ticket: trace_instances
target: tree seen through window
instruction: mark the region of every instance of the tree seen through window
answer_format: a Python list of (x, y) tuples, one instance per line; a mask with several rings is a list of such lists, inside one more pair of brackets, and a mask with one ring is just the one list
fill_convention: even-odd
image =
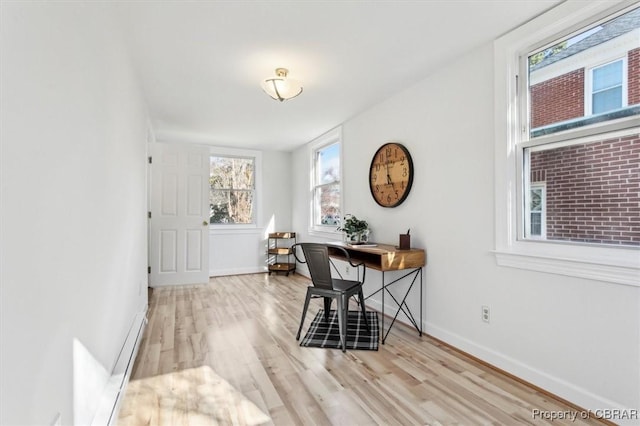
[(210, 188), (210, 224), (250, 224), (254, 222), (253, 214), (255, 187), (255, 162), (253, 158), (210, 156), (210, 176), (209, 180)]

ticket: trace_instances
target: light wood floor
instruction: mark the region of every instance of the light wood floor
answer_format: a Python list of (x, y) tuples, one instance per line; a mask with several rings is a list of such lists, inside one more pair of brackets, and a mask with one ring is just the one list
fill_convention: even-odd
[[(155, 289), (150, 296), (149, 321), (119, 415), (118, 425), (249, 425), (264, 424), (287, 425), (428, 425), (601, 424), (592, 419), (562, 420), (550, 421), (533, 417), (533, 411), (577, 413), (575, 409), (465, 356), (426, 336), (419, 337), (415, 329), (396, 324), (379, 351), (346, 351), (300, 347), (295, 338), (308, 280), (300, 275), (282, 276), (256, 274), (213, 278), (208, 285)], [(302, 334), (321, 306), (320, 300), (315, 300), (310, 307)]]

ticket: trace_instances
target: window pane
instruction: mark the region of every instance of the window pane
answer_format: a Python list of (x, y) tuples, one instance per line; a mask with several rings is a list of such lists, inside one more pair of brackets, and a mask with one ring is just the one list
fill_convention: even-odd
[(254, 158), (217, 157), (213, 156), (210, 159), (210, 183), (212, 188), (253, 189), (254, 183)]
[(341, 185), (340, 181), (341, 157), (339, 137), (331, 137), (332, 141), (326, 140), (327, 144), (319, 145), (313, 152), (314, 169), (313, 180), (313, 226), (320, 226), (336, 228), (340, 223), (340, 215)]
[(316, 169), (318, 174), (317, 177), (317, 184), (321, 184), (339, 181), (340, 179), (340, 145), (336, 143), (323, 148), (317, 152), (317, 160)]
[(592, 102), (592, 110), (593, 114), (603, 113), (612, 110), (621, 108), (622, 104), (622, 87), (616, 87), (611, 89), (605, 90), (594, 94)]
[(318, 187), (315, 192), (315, 198), (317, 201), (316, 216), (315, 223), (322, 225), (339, 225), (341, 216), (340, 207), (340, 184), (331, 184)]
[(539, 199), (533, 187), (525, 188), (531, 194), (529, 215), (531, 235), (536, 235), (538, 220), (538, 206), (546, 212), (546, 239), (551, 240), (640, 246), (640, 133), (629, 136), (559, 147), (544, 146), (525, 149), (530, 175), (544, 177), (546, 195), (540, 198), (545, 205), (538, 205)]
[(253, 223), (252, 211), (253, 203), (253, 192), (249, 191), (221, 190), (212, 189), (210, 192), (210, 223), (215, 224), (248, 224)]
[[(560, 39), (549, 47), (531, 53), (527, 56), (529, 105), (528, 118), (530, 139), (537, 137), (640, 114), (640, 60), (640, 7), (628, 12), (568, 38)], [(601, 57), (620, 58), (612, 62), (601, 66)], [(590, 106), (584, 100), (589, 100)]]
[(530, 215), (530, 235), (533, 236), (541, 236), (542, 234), (542, 214), (539, 212), (532, 212)]
[(621, 85), (622, 83), (622, 61), (616, 61), (616, 62), (597, 68), (593, 70), (593, 91), (595, 92)]
[(533, 212), (538, 212), (542, 211), (542, 189), (540, 188), (531, 189), (531, 191), (530, 210)]

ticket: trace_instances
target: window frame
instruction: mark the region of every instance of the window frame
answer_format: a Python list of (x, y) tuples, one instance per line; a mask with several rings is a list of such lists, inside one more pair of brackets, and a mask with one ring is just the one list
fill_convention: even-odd
[[(317, 201), (316, 203), (316, 188), (323, 185), (316, 184), (317, 175), (317, 152), (333, 144), (339, 144), (339, 161), (340, 159), (339, 174), (340, 178), (338, 182), (340, 190), (340, 211), (343, 207), (343, 155), (342, 132), (342, 127), (340, 126), (324, 134), (310, 142), (309, 147), (310, 170), (309, 195), (310, 199), (309, 224), (308, 231), (310, 235), (326, 237), (334, 237), (342, 234), (337, 229), (339, 225), (324, 225), (315, 223)], [(342, 210), (340, 215), (343, 216)]]
[(262, 188), (261, 178), (262, 174), (262, 155), (260, 151), (220, 147), (210, 147), (209, 156), (225, 157), (230, 158), (252, 158), (254, 162), (254, 180), (252, 218), (252, 223), (242, 224), (233, 223), (225, 224), (209, 224), (209, 230), (231, 230), (254, 229), (260, 227), (259, 219), (260, 215)]
[(545, 45), (551, 45), (560, 38), (583, 31), (614, 13), (622, 13), (637, 6), (636, 1), (624, 0), (613, 4), (608, 2), (600, 3), (565, 2), (496, 40), (494, 44), (495, 140), (495, 254), (498, 265), (640, 287), (640, 251), (637, 247), (594, 245), (570, 242), (534, 239), (524, 239), (524, 181), (526, 173), (524, 159), (525, 148), (554, 143), (563, 143), (569, 131), (573, 138), (581, 138), (584, 142), (600, 137), (605, 133), (613, 135), (628, 132), (629, 127), (640, 126), (640, 117), (635, 116), (598, 125), (591, 125), (529, 139), (528, 117), (523, 117), (523, 111), (528, 111), (528, 93), (521, 97), (523, 84), (517, 76), (527, 76), (522, 57)]

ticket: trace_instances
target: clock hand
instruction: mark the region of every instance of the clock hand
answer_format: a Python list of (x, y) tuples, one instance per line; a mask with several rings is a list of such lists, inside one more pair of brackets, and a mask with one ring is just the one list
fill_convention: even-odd
[(393, 185), (393, 183), (390, 176), (389, 169), (389, 164), (387, 161), (386, 166), (387, 174), (387, 184), (389, 184)]
[(389, 174), (387, 174), (387, 178), (388, 184), (390, 184), (391, 185), (393, 190), (395, 190), (395, 185), (391, 178)]

